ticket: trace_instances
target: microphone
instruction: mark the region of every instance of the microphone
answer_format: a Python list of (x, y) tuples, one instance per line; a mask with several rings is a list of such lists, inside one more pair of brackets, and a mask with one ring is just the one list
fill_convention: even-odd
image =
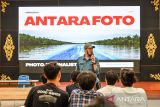
[(39, 97), (39, 101), (50, 103), (56, 103), (57, 99), (57, 98), (50, 95), (40, 95)]

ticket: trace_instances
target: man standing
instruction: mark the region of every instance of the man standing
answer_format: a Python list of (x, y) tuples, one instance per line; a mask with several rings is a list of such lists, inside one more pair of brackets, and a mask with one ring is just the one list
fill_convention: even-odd
[(32, 88), (29, 93), (24, 105), (26, 106), (24, 107), (68, 107), (68, 98), (69, 98), (67, 93), (57, 87), (61, 78), (61, 67), (56, 63), (53, 62), (48, 64), (44, 67), (44, 75), (47, 80), (47, 83), (43, 85), (35, 87)]
[[(89, 71), (93, 72), (97, 75), (98, 75), (100, 71), (100, 67), (98, 59), (94, 56), (93, 52), (93, 48), (94, 48), (96, 47), (91, 45), (91, 44), (88, 43), (84, 45), (84, 55), (78, 58), (77, 63), (77, 65), (76, 70), (81, 72), (85, 71)], [(100, 84), (98, 77), (97, 76), (96, 83), (96, 89), (99, 89), (101, 87)]]

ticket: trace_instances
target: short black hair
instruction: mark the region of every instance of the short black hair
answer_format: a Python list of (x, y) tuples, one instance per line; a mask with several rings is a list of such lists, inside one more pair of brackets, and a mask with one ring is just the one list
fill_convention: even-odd
[(77, 82), (77, 77), (80, 72), (78, 71), (73, 71), (71, 74), (71, 78), (73, 82)]
[(115, 85), (116, 81), (118, 81), (118, 74), (117, 73), (112, 71), (112, 70), (108, 71), (107, 71), (105, 75), (107, 82), (108, 85)]
[(132, 69), (128, 69), (124, 68), (126, 69), (121, 69), (120, 74), (121, 72), (121, 81), (124, 86), (132, 87), (130, 86), (134, 85), (132, 84), (136, 82), (136, 77), (134, 71)]
[(58, 62), (50, 62), (50, 63), (45, 65), (44, 70), (44, 74), (46, 75), (47, 79), (52, 80), (56, 78), (58, 74), (61, 70), (61, 67), (56, 63)]
[(96, 80), (96, 75), (92, 72), (88, 72), (84, 71), (78, 75), (77, 80), (79, 84), (80, 87), (84, 90), (90, 90), (94, 87)]

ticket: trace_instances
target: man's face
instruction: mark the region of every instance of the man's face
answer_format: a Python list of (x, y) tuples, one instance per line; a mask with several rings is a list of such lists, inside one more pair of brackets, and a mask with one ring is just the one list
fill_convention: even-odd
[(93, 53), (93, 48), (87, 48), (86, 51), (88, 55), (92, 55)]

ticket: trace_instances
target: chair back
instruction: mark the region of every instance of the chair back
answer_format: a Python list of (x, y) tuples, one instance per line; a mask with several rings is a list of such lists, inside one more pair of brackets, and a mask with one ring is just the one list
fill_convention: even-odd
[(30, 85), (29, 78), (29, 76), (27, 75), (19, 75), (18, 80), (18, 85), (19, 87), (23, 87), (23, 88)]

